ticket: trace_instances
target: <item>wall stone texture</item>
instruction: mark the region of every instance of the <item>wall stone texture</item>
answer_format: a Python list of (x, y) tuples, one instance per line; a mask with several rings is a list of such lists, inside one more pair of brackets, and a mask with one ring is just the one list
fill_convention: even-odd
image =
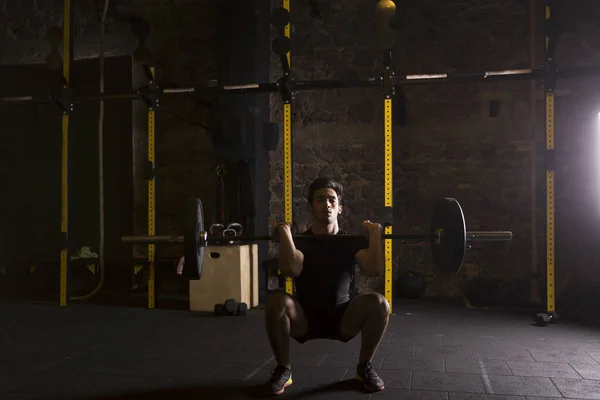
[[(393, 166), (394, 232), (415, 232), (427, 230), (434, 201), (443, 196), (456, 197), (464, 207), (468, 227), (473, 230), (511, 229), (515, 235), (512, 243), (476, 245), (470, 250), (463, 270), (456, 276), (442, 276), (433, 269), (427, 244), (394, 245), (394, 277), (407, 270), (419, 270), (428, 280), (427, 295), (461, 297), (479, 276), (509, 281), (545, 278), (545, 176), (542, 150), (545, 145), (545, 101), (539, 83), (515, 82), (423, 85), (405, 87), (406, 122), (393, 128)], [(378, 89), (347, 89), (297, 93), (294, 103), (293, 196), (294, 221), (298, 230), (308, 224), (305, 196), (308, 183), (317, 176), (328, 175), (339, 179), (346, 187), (345, 209), (342, 224), (349, 230), (360, 231), (363, 219), (377, 220), (383, 206), (383, 104)], [(531, 66), (530, 2), (526, 0), (430, 0), (415, 2), (397, 2), (393, 67), (397, 74), (409, 74), (526, 68)], [(556, 276), (558, 303), (577, 304), (579, 294), (600, 286), (600, 271), (594, 237), (600, 220), (599, 101), (597, 77), (560, 80), (556, 100)], [(105, 44), (107, 55), (133, 54), (138, 64), (148, 60), (159, 66), (164, 86), (186, 86), (206, 83), (217, 76), (217, 1), (163, 0), (113, 0), (110, 6)], [(336, 79), (378, 76), (382, 67), (375, 31), (374, 0), (322, 0), (321, 20), (312, 19), (306, 2), (294, 1), (292, 13), (292, 69), (295, 80)], [(157, 232), (182, 225), (181, 200), (192, 196), (212, 199), (214, 167), (219, 160), (205, 131), (183, 119), (204, 123), (206, 115), (200, 106), (187, 98), (167, 100), (164, 108), (180, 117), (162, 112), (157, 126)], [(44, 63), (50, 48), (48, 37), (62, 22), (62, 0), (15, 1), (0, 0), (0, 59), (3, 64)], [(594, 23), (600, 16), (600, 7), (597, 1), (572, 0), (573, 6), (564, 12), (570, 28), (560, 39), (555, 61), (562, 67), (600, 64), (600, 28)], [(75, 5), (76, 58), (95, 57), (98, 51), (100, 1), (80, 0)], [(282, 143), (271, 155), (271, 218), (283, 215)], [(543, 60), (543, 2), (536, 1), (535, 49), (534, 66), (541, 67)], [(138, 232), (146, 229), (143, 187), (138, 190)], [(282, 107), (278, 95), (271, 96), (271, 121), (282, 122)], [(142, 49), (131, 27), (143, 29), (139, 21), (147, 21), (150, 33)], [(383, 280), (360, 278), (361, 290), (383, 290)], [(501, 100), (499, 116), (489, 117), (489, 100)], [(277, 58), (273, 57), (271, 73), (273, 81), (282, 74)], [(144, 131), (143, 112), (140, 108), (135, 130)], [(205, 202), (205, 215), (212, 215), (211, 200)], [(144, 141), (136, 143), (143, 155)], [(537, 154), (532, 168), (533, 149)]]
[[(204, 84), (217, 77), (217, 25), (218, 3), (210, 0), (201, 1), (113, 0), (109, 3), (106, 23), (105, 56), (132, 55), (134, 59), (134, 80), (139, 88), (148, 83), (142, 68), (143, 63), (155, 64), (160, 84), (166, 87), (185, 87)], [(212, 215), (212, 197), (209, 193), (215, 188), (214, 167), (219, 161), (207, 132), (197, 124), (205, 125), (208, 117), (206, 110), (189, 96), (164, 98), (156, 122), (156, 232), (174, 232), (183, 225), (182, 211), (185, 199), (191, 197), (209, 198), (205, 203), (206, 215)], [(2, 0), (0, 6), (0, 58), (1, 64), (44, 63), (51, 48), (52, 33), (57, 31), (62, 42), (63, 0), (14, 1)], [(135, 232), (142, 235), (147, 231), (147, 186), (143, 176), (147, 151), (147, 108), (140, 102), (135, 102), (133, 132), (136, 161), (134, 166), (135, 186)], [(104, 1), (82, 0), (73, 3), (74, 44), (73, 49), (75, 59), (98, 57), (100, 38), (100, 16)], [(171, 250), (178, 252), (176, 247), (159, 249), (163, 256), (169, 256)], [(58, 44), (58, 51), (62, 55), (62, 44)]]
[[(506, 281), (531, 280), (540, 285), (541, 292), (532, 284), (532, 302), (544, 301), (546, 196), (543, 151), (545, 147), (545, 97), (538, 84), (527, 82), (420, 85), (405, 87), (406, 123), (393, 129), (393, 174), (394, 232), (415, 232), (427, 230), (434, 201), (443, 196), (456, 197), (464, 207), (469, 230), (511, 229), (515, 239), (509, 244), (472, 245), (462, 271), (456, 276), (441, 275), (433, 268), (428, 244), (394, 245), (394, 281), (403, 270), (418, 270), (428, 281), (427, 295), (463, 297), (477, 278), (494, 278)], [(305, 198), (307, 182), (320, 175), (331, 175), (347, 185), (344, 226), (360, 233), (362, 219), (377, 220), (384, 202), (383, 102), (377, 89), (344, 89), (299, 93), (294, 103), (294, 217), (300, 230), (308, 223)], [(416, 74), (528, 68), (532, 65), (529, 0), (477, 1), (439, 1), (397, 2), (397, 16), (393, 22), (396, 33), (393, 67), (397, 74)], [(556, 176), (556, 286), (559, 303), (577, 304), (582, 288), (596, 288), (600, 280), (597, 257), (590, 241), (599, 218), (598, 200), (600, 183), (597, 159), (599, 101), (594, 89), (597, 78), (561, 80), (557, 89), (555, 138), (558, 170)], [(307, 10), (292, 10), (292, 69), (295, 79), (336, 79), (378, 76), (381, 66), (375, 33), (374, 1), (322, 1), (322, 21), (311, 19)], [(597, 64), (600, 30), (592, 22), (599, 9), (597, 2), (581, 2), (565, 11), (570, 30), (561, 37), (555, 58), (562, 68)], [(273, 217), (283, 214), (283, 169), (281, 148), (271, 156)], [(541, 67), (544, 59), (543, 2), (536, 2), (534, 66)], [(360, 279), (361, 290), (383, 290), (382, 279)], [(282, 121), (282, 106), (277, 96), (273, 96), (271, 113), (274, 121)], [(499, 116), (489, 116), (489, 101), (501, 100)], [(281, 74), (278, 60), (274, 58), (271, 72), (274, 80)], [(538, 152), (532, 169), (533, 149)]]

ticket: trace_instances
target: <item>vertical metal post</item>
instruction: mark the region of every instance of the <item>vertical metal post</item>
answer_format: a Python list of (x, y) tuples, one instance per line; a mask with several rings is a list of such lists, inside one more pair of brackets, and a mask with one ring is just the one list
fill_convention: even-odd
[[(537, 82), (533, 80), (530, 83), (530, 100), (531, 144), (530, 152), (531, 154), (531, 169), (530, 173), (531, 185), (531, 272), (533, 277), (537, 277), (538, 267), (537, 238), (537, 156), (536, 125), (536, 104)], [(536, 64), (536, 0), (530, 0), (530, 68), (535, 70)], [(530, 284), (530, 300), (534, 303), (540, 302), (538, 279), (532, 278)]]
[[(292, 154), (292, 121), (291, 100), (284, 99), (283, 132), (283, 156), (284, 160), (283, 164), (284, 176), (284, 205), (285, 221), (291, 224), (293, 216), (292, 215)], [(293, 294), (293, 283), (292, 278), (287, 277), (285, 283), (286, 293)], [(287, 38), (291, 38), (291, 19), (285, 28), (284, 33)], [(291, 16), (290, 0), (283, 0), (283, 8), (287, 10)], [(291, 50), (287, 54), (288, 70), (291, 70)]]
[[(149, 270), (148, 283), (148, 309), (155, 309), (155, 244), (148, 244), (148, 266)], [(153, 105), (149, 103), (148, 114), (148, 163), (154, 171), (155, 167), (155, 110)], [(148, 236), (155, 236), (155, 174), (153, 173), (148, 180)], [(152, 78), (155, 81), (155, 67), (149, 67)]]
[[(383, 123), (384, 145), (384, 207), (388, 210), (393, 210), (393, 170), (392, 137), (393, 126), (392, 125), (392, 114), (393, 98), (395, 94), (393, 83), (392, 52), (389, 50), (383, 52), (384, 70), (382, 78), (382, 90), (384, 102), (384, 119)], [(390, 315), (393, 311), (393, 297), (392, 293), (393, 267), (392, 240), (386, 239), (384, 244), (385, 250), (385, 270), (384, 274), (385, 286), (385, 295), (390, 307)], [(385, 226), (385, 234), (389, 235), (392, 234), (391, 220), (389, 225)]]
[[(384, 150), (385, 167), (384, 165), (385, 177), (385, 186), (384, 207), (393, 207), (392, 196), (392, 188), (393, 183), (392, 174), (392, 99), (384, 99), (384, 139), (385, 143)], [(384, 276), (385, 282), (385, 296), (390, 306), (390, 315), (392, 312), (392, 281), (393, 277), (392, 258), (392, 240), (385, 240), (385, 272)], [(392, 226), (390, 225), (385, 227), (385, 234), (392, 234)]]
[[(70, 123), (69, 114), (70, 109), (63, 110), (62, 123), (61, 180), (61, 232), (63, 236), (63, 247), (60, 252), (60, 286), (59, 302), (60, 306), (66, 306), (69, 299), (69, 284), (68, 280), (70, 264), (68, 259), (69, 255), (68, 234), (68, 155), (69, 127)], [(64, 86), (70, 85), (70, 69), (72, 57), (72, 39), (71, 16), (72, 7), (71, 0), (64, 0), (63, 41), (63, 66)]]
[[(546, 100), (546, 267), (547, 299), (547, 312), (555, 312), (555, 215), (554, 192), (555, 176), (554, 143), (554, 130), (555, 124), (554, 99), (555, 79), (549, 78), (545, 80)], [(551, 33), (547, 29), (546, 36), (546, 59), (548, 71), (553, 71), (554, 61), (554, 43), (551, 41), (557, 39), (550, 37)], [(546, 8), (546, 20), (548, 21), (551, 17), (551, 8), (547, 3)]]

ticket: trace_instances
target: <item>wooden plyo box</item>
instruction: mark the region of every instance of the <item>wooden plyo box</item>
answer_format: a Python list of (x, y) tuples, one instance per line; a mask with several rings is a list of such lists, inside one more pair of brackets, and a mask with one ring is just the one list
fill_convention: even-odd
[(258, 306), (259, 297), (258, 288), (258, 248), (257, 244), (247, 245), (207, 246), (204, 252), (203, 274), (201, 280), (189, 280), (189, 303), (191, 311), (204, 311), (213, 312), (216, 303), (223, 304), (226, 299), (232, 298), (239, 302), (247, 303), (249, 309)]

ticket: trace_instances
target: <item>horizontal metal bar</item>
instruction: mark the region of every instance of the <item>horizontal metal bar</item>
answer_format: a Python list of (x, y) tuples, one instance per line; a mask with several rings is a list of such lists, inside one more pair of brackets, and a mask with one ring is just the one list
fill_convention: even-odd
[[(328, 240), (337, 240), (360, 239), (368, 239), (368, 235), (360, 235), (357, 234), (353, 235), (293, 235), (293, 241)], [(270, 236), (208, 236), (206, 241), (210, 243), (213, 242), (236, 241), (244, 242), (245, 241), (269, 241), (274, 239)], [(382, 235), (382, 239), (401, 240), (430, 240), (433, 236), (429, 234), (390, 234), (388, 235)]]
[(429, 84), (443, 82), (475, 82), (480, 81), (484, 82), (501, 81), (532, 80), (544, 78), (545, 70), (519, 69), (513, 70), (486, 71), (476, 72), (454, 73), (437, 73), (416, 75), (394, 76), (393, 81), (395, 85)]
[(6, 104), (25, 103), (51, 103), (55, 100), (50, 96), (15, 96), (13, 97), (8, 97), (0, 98), (0, 105)]
[[(509, 70), (457, 73), (437, 73), (427, 74), (397, 75), (393, 77), (393, 84), (398, 87), (407, 85), (432, 84), (443, 82), (485, 82), (508, 81), (531, 80), (542, 79), (549, 75), (545, 69), (515, 69)], [(229, 85), (212, 85), (204, 87), (172, 88), (159, 89), (159, 94), (172, 95), (200, 92), (229, 94), (227, 93), (266, 93), (279, 91), (279, 83), (275, 82), (253, 83)], [(286, 83), (291, 91), (301, 91), (352, 88), (371, 87), (379, 87), (382, 83), (381, 77), (372, 77), (367, 79), (337, 80), (290, 81)], [(581, 67), (569, 68), (559, 70), (555, 75), (559, 78), (568, 78), (600, 76), (600, 66)], [(72, 102), (91, 100), (121, 100), (142, 98), (143, 94), (139, 92), (104, 94), (75, 96)], [(54, 102), (53, 96), (15, 96), (0, 98), (0, 103), (35, 102)]]
[[(357, 234), (353, 235), (293, 235), (293, 240), (298, 241), (325, 240), (337, 240), (360, 239), (367, 239), (368, 235), (360, 235)], [(209, 243), (213, 242), (236, 241), (269, 241), (274, 239), (270, 236), (207, 236), (207, 242)], [(392, 234), (390, 235), (382, 235), (382, 239), (418, 240), (429, 240), (432, 236), (428, 234)]]
[(90, 101), (94, 100), (98, 101), (101, 100), (127, 100), (140, 99), (142, 96), (138, 93), (132, 92), (130, 93), (107, 94), (97, 95), (89, 95), (77, 96), (73, 99), (75, 102), (79, 100), (86, 101)]
[(213, 91), (227, 93), (234, 93), (249, 92), (262, 93), (277, 92), (279, 89), (279, 84), (275, 82), (271, 82), (267, 83), (255, 83), (243, 84), (218, 86), (213, 88), (207, 88), (206, 91)]
[[(512, 241), (512, 231), (466, 231), (466, 237), (467, 241)], [(383, 235), (383, 239), (412, 240), (428, 240), (432, 239), (437, 235), (425, 234), (391, 234), (387, 235)]]
[(149, 244), (172, 243), (184, 243), (184, 236), (153, 236), (133, 235), (128, 236), (121, 236), (121, 243), (144, 244)]
[(294, 91), (312, 90), (329, 89), (355, 88), (368, 87), (380, 87), (382, 83), (381, 77), (377, 78), (358, 79), (350, 80), (322, 80), (290, 82), (290, 84)]
[(238, 236), (207, 236), (207, 242), (210, 243), (218, 242), (237, 241), (247, 242), (258, 241), (269, 241), (273, 240), (273, 236), (264, 235), (260, 236), (240, 235)]
[(512, 231), (468, 231), (466, 236), (468, 241), (511, 241), (513, 236)]
[[(133, 235), (131, 236), (123, 236), (120, 240), (124, 243), (150, 244), (171, 243), (184, 243), (184, 236), (139, 236)], [(465, 234), (468, 241), (508, 241), (512, 240), (512, 232), (508, 231), (470, 231)], [(274, 239), (270, 236), (266, 235), (250, 236), (209, 236), (202, 232), (199, 236), (205, 236), (207, 244), (218, 242), (238, 241), (241, 242), (264, 241), (270, 241)], [(293, 239), (298, 241), (305, 240), (320, 240), (324, 239), (329, 240), (366, 239), (368, 235), (329, 235), (324, 237), (323, 235), (294, 235)], [(427, 241), (433, 239), (435, 235), (424, 233), (418, 233), (414, 234), (390, 234), (382, 235), (382, 240)]]
[(34, 97), (32, 96), (18, 96), (14, 97), (6, 97), (1, 99), (2, 101), (9, 102), (17, 102), (30, 101), (34, 100)]
[(187, 93), (192, 93), (196, 91), (197, 89), (193, 87), (188, 87), (190, 88), (177, 88), (165, 89), (162, 91), (166, 94), (170, 94)]

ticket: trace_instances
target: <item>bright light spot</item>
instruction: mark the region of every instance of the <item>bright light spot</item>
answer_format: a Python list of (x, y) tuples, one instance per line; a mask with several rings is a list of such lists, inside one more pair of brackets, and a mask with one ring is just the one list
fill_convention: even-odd
[[(598, 130), (595, 135), (596, 137), (597, 142), (596, 147), (596, 153), (593, 157), (598, 160), (600, 153), (600, 122), (599, 120), (598, 126)], [(596, 172), (597, 170), (597, 175), (599, 179), (597, 181), (598, 186), (600, 187), (600, 166), (598, 166)], [(598, 115), (600, 121), (600, 111)]]

